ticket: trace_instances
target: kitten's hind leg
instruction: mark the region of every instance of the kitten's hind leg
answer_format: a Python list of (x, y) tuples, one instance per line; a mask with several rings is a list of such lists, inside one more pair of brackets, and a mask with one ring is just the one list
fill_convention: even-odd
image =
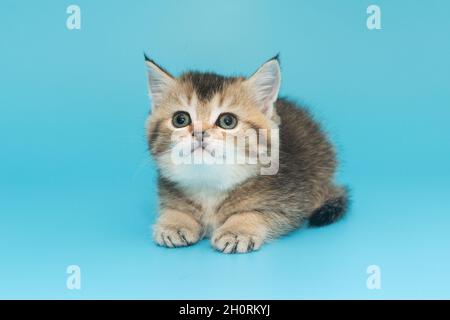
[(166, 247), (180, 247), (192, 245), (200, 240), (201, 226), (191, 215), (178, 211), (170, 209), (164, 209), (153, 229), (153, 238), (158, 245)]

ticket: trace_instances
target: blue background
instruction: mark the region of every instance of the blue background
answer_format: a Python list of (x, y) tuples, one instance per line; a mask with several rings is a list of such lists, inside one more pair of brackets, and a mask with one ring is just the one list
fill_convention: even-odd
[[(2, 1), (0, 5), (0, 292), (0, 298), (225, 298), (365, 298), (450, 298), (450, 184), (450, 58), (448, 1), (374, 1), (382, 10), (382, 30), (367, 30), (366, 9), (373, 1), (240, 1), (165, 1), (75, 1), (81, 8), (81, 30), (66, 29), (68, 1)], [(151, 240), (149, 227), (154, 221), (157, 208), (155, 170), (146, 150), (144, 122), (149, 109), (143, 51), (175, 74), (190, 68), (230, 74), (249, 74), (270, 57), (280, 51), (283, 77), (282, 93), (307, 104), (329, 132), (340, 153), (339, 180), (352, 186), (353, 206), (346, 219), (330, 227), (297, 231), (249, 255), (225, 255), (215, 252), (206, 240), (192, 247), (172, 250), (157, 247)], [(66, 268), (73, 263), (81, 267), (81, 291), (66, 289)], [(367, 267), (373, 264), (380, 266), (382, 290), (367, 290)]]

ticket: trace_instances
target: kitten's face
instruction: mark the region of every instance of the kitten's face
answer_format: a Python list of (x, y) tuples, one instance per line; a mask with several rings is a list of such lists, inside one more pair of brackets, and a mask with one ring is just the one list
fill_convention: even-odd
[(220, 189), (227, 189), (257, 173), (259, 166), (254, 147), (269, 141), (270, 129), (276, 127), (277, 117), (272, 105), (276, 101), (280, 80), (278, 60), (271, 60), (264, 65), (250, 78), (228, 78), (213, 74), (197, 73), (186, 73), (178, 78), (174, 78), (151, 60), (146, 60), (149, 71), (149, 87), (153, 102), (152, 111), (148, 121), (147, 131), (150, 149), (162, 175), (170, 180), (186, 186), (197, 186), (216, 187)]

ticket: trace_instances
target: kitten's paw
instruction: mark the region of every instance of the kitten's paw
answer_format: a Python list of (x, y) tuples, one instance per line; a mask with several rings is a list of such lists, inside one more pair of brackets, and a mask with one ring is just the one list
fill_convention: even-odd
[(263, 243), (263, 238), (258, 236), (253, 235), (240, 232), (235, 232), (228, 230), (222, 230), (218, 229), (213, 235), (211, 241), (212, 245), (215, 249), (224, 253), (245, 253), (249, 252), (254, 251), (260, 248)]
[(155, 241), (158, 245), (171, 248), (188, 246), (194, 244), (199, 241), (200, 236), (199, 233), (192, 230), (186, 227), (182, 227), (163, 225), (158, 225), (154, 226), (154, 231), (153, 236)]

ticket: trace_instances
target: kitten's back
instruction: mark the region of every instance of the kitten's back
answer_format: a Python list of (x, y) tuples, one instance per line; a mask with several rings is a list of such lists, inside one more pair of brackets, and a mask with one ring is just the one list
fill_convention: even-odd
[[(280, 130), (280, 178), (287, 184), (297, 187), (298, 192), (306, 192), (311, 193), (310, 198), (320, 199), (320, 204), (309, 217), (309, 225), (316, 227), (328, 225), (340, 219), (346, 211), (348, 206), (348, 190), (344, 187), (337, 186), (333, 183), (334, 175), (337, 164), (335, 150), (317, 121), (316, 122), (307, 110), (286, 99), (279, 99), (276, 103), (277, 112), (281, 119)], [(301, 184), (304, 188), (298, 188)]]

